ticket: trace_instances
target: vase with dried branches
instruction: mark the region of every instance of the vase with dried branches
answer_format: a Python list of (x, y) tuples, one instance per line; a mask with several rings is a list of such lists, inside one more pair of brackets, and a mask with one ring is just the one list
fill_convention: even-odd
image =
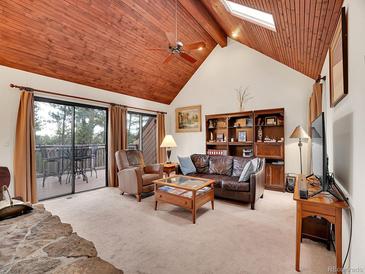
[(248, 87), (244, 88), (241, 85), (239, 88), (235, 89), (239, 103), (240, 112), (244, 111), (245, 104), (250, 100), (253, 99), (253, 96), (250, 96), (250, 94), (248, 90)]

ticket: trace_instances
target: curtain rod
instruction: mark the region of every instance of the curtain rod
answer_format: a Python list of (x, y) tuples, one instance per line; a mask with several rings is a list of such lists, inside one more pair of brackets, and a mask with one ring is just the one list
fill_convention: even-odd
[(53, 95), (67, 97), (74, 99), (78, 99), (83, 100), (106, 104), (113, 105), (118, 105), (131, 109), (139, 110), (157, 113), (166, 114), (168, 113), (160, 111), (159, 111), (142, 108), (123, 105), (112, 103), (111, 102), (94, 99), (90, 99), (88, 98), (70, 95), (62, 94), (55, 92), (48, 91), (36, 89), (29, 87), (23, 86), (19, 86), (11, 83), (10, 86), (12, 88), (18, 88), (18, 89), (27, 91), (31, 92), (35, 92)]

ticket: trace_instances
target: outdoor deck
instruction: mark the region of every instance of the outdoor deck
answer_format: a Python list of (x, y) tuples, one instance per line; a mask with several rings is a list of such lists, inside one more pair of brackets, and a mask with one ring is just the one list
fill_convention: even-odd
[[(71, 194), (72, 190), (72, 183), (66, 183), (67, 175), (62, 175), (61, 184), (59, 182), (57, 176), (51, 176), (46, 178), (44, 187), (42, 186), (43, 178), (41, 177), (37, 179), (38, 199), (41, 200), (53, 197), (64, 195)], [(97, 179), (94, 171), (91, 177), (91, 172), (87, 171), (86, 175), (88, 179), (88, 183), (82, 179), (82, 176), (76, 176), (75, 181), (75, 192), (80, 192), (84, 191), (98, 188), (106, 186), (105, 169), (97, 170)]]

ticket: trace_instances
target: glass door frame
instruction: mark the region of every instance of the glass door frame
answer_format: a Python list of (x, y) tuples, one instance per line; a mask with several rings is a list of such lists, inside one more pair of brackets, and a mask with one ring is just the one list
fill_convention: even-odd
[[(73, 107), (72, 117), (71, 130), (71, 136), (72, 143), (71, 143), (73, 151), (72, 156), (72, 171), (73, 169), (72, 176), (72, 188), (71, 193), (58, 195), (43, 199), (42, 201), (66, 196), (75, 194), (94, 190), (103, 188), (108, 186), (108, 167), (109, 163), (108, 152), (108, 142), (109, 120), (109, 112), (107, 107), (104, 107), (73, 102), (56, 99), (37, 96), (34, 96), (34, 101), (41, 102), (59, 104)], [(106, 137), (105, 146), (106, 146), (105, 151), (105, 170), (106, 174), (105, 179), (105, 186), (95, 188), (81, 191), (75, 192), (75, 162), (74, 158), (75, 138), (75, 107), (81, 107), (102, 110), (106, 110), (106, 126), (105, 139)]]

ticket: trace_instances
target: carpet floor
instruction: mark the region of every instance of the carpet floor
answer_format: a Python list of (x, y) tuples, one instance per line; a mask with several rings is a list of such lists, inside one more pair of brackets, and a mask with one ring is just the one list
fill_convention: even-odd
[[(240, 204), (229, 201), (216, 199), (214, 212), (208, 203), (197, 211), (197, 224), (192, 224), (190, 212), (168, 204), (159, 204), (159, 209), (154, 212), (154, 196), (149, 196), (138, 203), (134, 197), (127, 195), (121, 196), (118, 189), (105, 188), (66, 197), (49, 200), (42, 202), (52, 213), (59, 216), (63, 222), (70, 223), (79, 235), (94, 242), (100, 257), (110, 262), (127, 273), (176, 274), (184, 273), (203, 274), (290, 273), (295, 273), (295, 203), (292, 198), (292, 194), (270, 191), (265, 191), (264, 197), (256, 205), (256, 210), (250, 210), (249, 204)], [(333, 251), (329, 251), (322, 245), (304, 238), (301, 248), (301, 273), (328, 273), (328, 267), (335, 264), (335, 255)]]

